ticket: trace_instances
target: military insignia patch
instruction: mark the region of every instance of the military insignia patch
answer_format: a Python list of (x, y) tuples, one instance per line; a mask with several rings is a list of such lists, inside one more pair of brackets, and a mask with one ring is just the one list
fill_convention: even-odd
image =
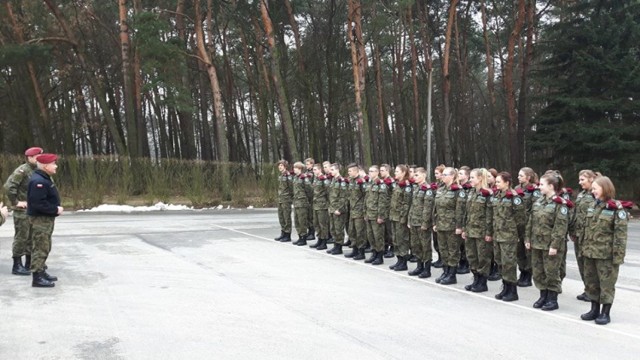
[(409, 187), (406, 187), (405, 190), (408, 194), (409, 193), (413, 190)]
[(459, 197), (464, 198), (465, 198), (466, 195), (464, 191), (460, 191), (459, 193)]
[(427, 196), (432, 196), (433, 193), (432, 190), (428, 190), (426, 193)]
[(619, 211), (618, 214), (618, 218), (623, 220), (626, 219), (627, 215), (626, 216), (626, 211)]
[(568, 208), (564, 206), (563, 206), (560, 211), (562, 215), (567, 215), (568, 213)]
[(515, 197), (513, 202), (515, 206), (516, 205), (521, 205), (522, 203), (522, 201), (520, 197)]
[(541, 197), (541, 194), (539, 190), (535, 190), (533, 193), (533, 196), (536, 197)]
[(324, 180), (324, 184), (327, 185), (331, 184), (330, 183), (330, 180), (326, 179), (328, 180)]

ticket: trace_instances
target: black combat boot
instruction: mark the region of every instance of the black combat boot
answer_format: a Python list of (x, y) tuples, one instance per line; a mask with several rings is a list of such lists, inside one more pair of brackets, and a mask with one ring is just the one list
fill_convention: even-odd
[(33, 274), (32, 287), (54, 287), (55, 283), (46, 279), (42, 276), (43, 272), (34, 272)]
[(449, 271), (447, 275), (440, 282), (441, 285), (446, 285), (455, 284), (457, 283), (457, 279), (456, 275), (457, 271), (457, 266), (448, 266)]
[(473, 281), (471, 284), (467, 285), (464, 286), (465, 290), (469, 291), (475, 286), (476, 286), (479, 280), (479, 274), (474, 270), (472, 270), (473, 276)]
[(399, 264), (392, 270), (397, 271), (404, 271), (408, 270), (407, 263), (410, 258), (409, 254), (404, 256), (399, 256)]
[(384, 258), (393, 258), (395, 256), (392, 245), (385, 251), (384, 256)]
[(274, 239), (274, 240), (279, 241), (283, 238), (285, 233), (283, 232), (285, 231), (281, 231), (281, 232), (280, 236), (279, 236), (275, 238)]
[(371, 253), (373, 250), (370, 243), (368, 242), (367, 241), (365, 248), (365, 253)]
[(531, 270), (522, 270), (520, 274), (520, 277), (517, 283), (517, 286), (522, 287), (528, 287), (532, 286), (532, 281), (531, 283), (532, 278), (532, 274)]
[(588, 297), (584, 291), (583, 293), (575, 297), (579, 300), (588, 302), (591, 301)]
[(420, 278), (430, 278), (431, 276), (431, 261), (426, 261), (428, 262), (424, 262), (423, 268), (424, 268), (422, 272), (417, 276)]
[(327, 239), (320, 239), (316, 245), (316, 250), (323, 250), (327, 249)]
[(335, 239), (330, 235), (329, 234), (329, 238), (328, 238), (326, 243), (328, 244), (332, 244), (335, 243)]
[(306, 239), (307, 241), (307, 235), (305, 234), (303, 235), (301, 235), (297, 241), (292, 243), (293, 245), (302, 246), (307, 245)]
[(343, 255), (348, 258), (352, 258), (356, 256), (358, 252), (358, 249), (354, 246), (350, 252)]
[(350, 247), (352, 244), (350, 237), (343, 245), (343, 246), (348, 247)]
[(498, 264), (492, 261), (490, 273), (488, 279), (490, 281), (497, 281), (502, 279)]
[(13, 261), (12, 274), (17, 275), (21, 275), (25, 276), (30, 275), (30, 271), (22, 265), (22, 261), (21, 256), (19, 257), (13, 257)]
[(343, 253), (342, 248), (343, 245), (341, 244), (334, 243), (334, 247), (331, 250), (327, 251), (329, 254), (334, 255), (338, 255)]
[(409, 258), (409, 262), (415, 263), (419, 261), (419, 260), (415, 255), (411, 255), (410, 260)]
[(381, 251), (382, 252), (377, 252), (377, 256), (376, 257), (371, 263), (373, 265), (380, 265), (384, 263), (383, 252)]
[(558, 309), (559, 307), (557, 300), (558, 293), (554, 291), (548, 290), (547, 301), (543, 304), (541, 309), (545, 311), (550, 311)]
[(540, 290), (540, 295), (539, 299), (534, 302), (533, 307), (536, 308), (542, 308), (542, 306), (546, 303), (548, 295), (548, 290)]
[(466, 274), (470, 272), (469, 263), (464, 254), (463, 254), (459, 262), (457, 269), (457, 274)]
[(283, 237), (278, 241), (282, 242), (290, 242), (291, 240), (290, 233), (285, 232)]
[(46, 270), (43, 270), (41, 274), (42, 277), (47, 280), (53, 282), (58, 281), (58, 280), (57, 276), (52, 275), (48, 274)]
[(308, 229), (307, 238), (306, 240), (315, 240), (315, 228), (313, 227), (311, 227)]
[(503, 297), (502, 298), (503, 301), (509, 302), (518, 300), (519, 298), (518, 296), (516, 283), (505, 283), (507, 287), (507, 291)]
[(502, 300), (505, 295), (506, 295), (508, 288), (507, 284), (503, 279), (503, 283), (502, 287), (501, 292), (495, 295), (495, 298), (499, 300)]
[(31, 255), (25, 255), (25, 266), (24, 264), (25, 269), (30, 270), (31, 262)]
[(412, 276), (416, 276), (422, 273), (424, 269), (424, 264), (422, 261), (418, 260), (416, 268), (408, 273), (408, 275)]
[(487, 276), (480, 274), (479, 273), (479, 278), (478, 282), (475, 286), (471, 288), (471, 291), (477, 293), (484, 292), (488, 291), (487, 280), (488, 280)]
[(372, 263), (377, 257), (378, 252), (375, 250), (373, 250), (370, 257), (364, 261), (366, 262), (364, 263)]
[(441, 258), (440, 253), (437, 249), (436, 251), (437, 255), (437, 260), (431, 265), (435, 268), (441, 268), (445, 265), (444, 264)]
[(603, 304), (602, 306), (602, 310), (599, 316), (595, 319), (595, 323), (599, 325), (605, 325), (609, 323), (611, 321), (610, 316), (610, 311), (612, 304)]
[(318, 241), (315, 241), (317, 242), (308, 246), (312, 248), (317, 248), (320, 244), (322, 240), (320, 239), (318, 239)]
[(595, 320), (600, 314), (600, 303), (599, 303), (595, 301), (591, 301), (591, 309), (589, 312), (585, 313), (580, 316), (581, 319), (587, 321)]
[(397, 260), (395, 264), (389, 266), (390, 269), (394, 270), (396, 266), (398, 266), (399, 265), (401, 261), (401, 257), (400, 256), (396, 256)]
[(353, 257), (353, 260), (362, 260), (366, 258), (365, 253), (365, 248), (360, 248), (362, 249), (358, 249), (358, 253)]
[(449, 270), (449, 267), (445, 265), (443, 265), (443, 271), (441, 275), (437, 278), (435, 279), (436, 283), (440, 283), (448, 274)]

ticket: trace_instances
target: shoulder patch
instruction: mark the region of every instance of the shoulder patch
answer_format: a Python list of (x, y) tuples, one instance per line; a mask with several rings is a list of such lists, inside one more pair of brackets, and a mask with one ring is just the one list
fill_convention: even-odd
[(533, 193), (533, 196), (536, 197), (541, 197), (541, 194), (539, 190), (535, 190)]
[(406, 187), (405, 190), (408, 194), (409, 193), (412, 191), (412, 188), (410, 187)]
[(514, 205), (516, 205), (517, 206), (522, 204), (522, 201), (520, 197), (515, 197), (513, 201)]
[(560, 210), (561, 214), (563, 215), (567, 215), (568, 213), (568, 208), (566, 206), (562, 206)]
[(626, 219), (627, 218), (626, 211), (622, 210), (624, 211), (619, 211), (618, 214), (618, 218), (622, 220)]
[(460, 191), (459, 193), (459, 197), (461, 198), (465, 198), (466, 194), (464, 191)]
[(432, 190), (427, 190), (426, 195), (428, 196), (432, 196), (433, 193)]
[(39, 183), (35, 185), (37, 186), (35, 187), (39, 188), (43, 188), (45, 186), (43, 184)]

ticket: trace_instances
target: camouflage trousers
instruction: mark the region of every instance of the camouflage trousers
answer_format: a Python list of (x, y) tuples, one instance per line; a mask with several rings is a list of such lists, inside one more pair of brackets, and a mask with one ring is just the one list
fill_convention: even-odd
[(409, 253), (410, 244), (409, 239), (409, 230), (407, 224), (403, 224), (398, 221), (392, 221), (393, 240), (394, 252), (396, 256), (407, 256)]
[(506, 282), (513, 284), (517, 282), (517, 255), (516, 257), (518, 242), (516, 241), (495, 241), (493, 248), (496, 261), (500, 260), (502, 278)]
[(612, 259), (595, 259), (584, 257), (584, 275), (585, 291), (587, 295), (591, 300), (596, 301), (602, 304), (612, 304), (615, 296), (615, 284), (616, 284), (619, 272), (619, 265), (613, 263)]
[(365, 223), (367, 223), (367, 230), (368, 238), (370, 242), (372, 249), (378, 252), (384, 251), (385, 247), (385, 223), (379, 224), (378, 225), (377, 220), (369, 220)]
[(321, 209), (319, 210), (314, 210), (313, 213), (314, 222), (314, 226), (317, 232), (317, 237), (320, 239), (325, 239), (325, 240), (329, 238), (329, 215), (327, 209)]
[(438, 239), (440, 251), (441, 256), (444, 264), (451, 267), (457, 267), (459, 262), (461, 253), (460, 249), (462, 241), (461, 235), (456, 235), (454, 231), (438, 231)]
[(292, 226), (291, 213), (292, 212), (291, 208), (292, 204), (290, 203), (278, 203), (278, 215), (281, 231), (287, 233), (291, 233)]
[(532, 266), (534, 285), (540, 290), (548, 290), (560, 293), (562, 292), (562, 281), (560, 275), (560, 270), (562, 262), (562, 254), (560, 253), (554, 256), (548, 255), (548, 250), (532, 249)]
[(12, 246), (12, 251), (13, 257), (20, 257), (24, 255), (30, 255), (31, 253), (32, 243), (31, 224), (30, 224), (28, 215), (23, 211), (14, 211), (13, 214), (14, 227), (15, 231), (14, 238)]
[(330, 230), (336, 244), (340, 245), (344, 245), (345, 231), (345, 226), (348, 220), (348, 214), (336, 215), (332, 213), (330, 216)]
[(388, 219), (386, 220), (385, 221), (385, 238), (384, 242), (385, 246), (389, 247), (393, 246), (393, 228), (392, 221)]
[(419, 260), (423, 262), (432, 261), (432, 252), (431, 237), (432, 229), (427, 230), (423, 230), (420, 226), (412, 226), (410, 229), (410, 233), (411, 253), (416, 256)]
[(313, 227), (314, 229), (318, 227), (315, 216), (312, 206), (313, 202), (313, 197), (311, 196), (312, 197), (308, 197), (309, 204), (312, 205), (309, 207), (308, 216), (308, 226), (309, 228)]
[(366, 232), (366, 224), (364, 218), (349, 218), (350, 223), (348, 229), (348, 236), (352, 243), (352, 247), (359, 249), (366, 247), (366, 241), (367, 237)]
[(584, 284), (584, 258), (581, 253), (581, 243), (582, 239), (577, 237), (575, 241), (573, 241), (575, 254), (580, 276)]
[(308, 220), (310, 211), (308, 207), (294, 207), (294, 216), (295, 226), (298, 236), (306, 235), (309, 227), (309, 222)]
[(37, 272), (43, 271), (49, 254), (51, 249), (52, 243), (51, 237), (54, 227), (55, 217), (37, 216), (30, 216), (29, 221), (32, 228), (31, 232), (32, 236), (31, 265), (30, 271)]
[(475, 238), (467, 237), (465, 242), (466, 248), (466, 255), (470, 265), (471, 270), (477, 272), (482, 275), (487, 276), (489, 275), (492, 256), (492, 247), (490, 242), (486, 242), (484, 238)]
[(519, 238), (517, 246), (517, 260), (520, 271), (530, 271), (532, 266), (531, 261), (531, 250), (527, 250), (524, 244), (524, 238)]

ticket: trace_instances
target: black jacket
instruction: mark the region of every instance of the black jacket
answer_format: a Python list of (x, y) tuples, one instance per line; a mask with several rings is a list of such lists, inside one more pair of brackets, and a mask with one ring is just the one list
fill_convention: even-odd
[(53, 217), (58, 216), (58, 206), (60, 206), (60, 198), (56, 187), (48, 174), (38, 168), (34, 172), (29, 181), (27, 196), (27, 214), (31, 216), (46, 216)]

